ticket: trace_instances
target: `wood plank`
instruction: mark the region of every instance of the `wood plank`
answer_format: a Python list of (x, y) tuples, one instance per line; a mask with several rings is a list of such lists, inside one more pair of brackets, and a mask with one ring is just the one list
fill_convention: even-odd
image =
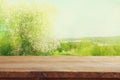
[(100, 78), (92, 79), (82, 79), (84, 78), (81, 79), (77, 78), (79, 79), (75, 79), (71, 78), (72, 79), (69, 78), (67, 79), (45, 79), (48, 80), (120, 80), (118, 79), (98, 79)]
[(69, 57), (17, 57), (19, 56), (15, 57), (16, 56), (12, 57), (0, 57), (0, 71), (17, 71), (15, 72), (20, 71), (20, 72), (29, 71), (60, 71), (77, 72), (120, 72), (120, 57), (71, 57), (73, 56)]
[(4, 79), (0, 79), (1, 80), (34, 80), (36, 79), (28, 78), (2, 78)]
[(94, 61), (94, 62), (98, 61), (102, 61), (102, 62), (106, 61), (110, 62), (108, 61), (113, 62), (119, 62), (120, 61), (120, 57), (118, 56), (111, 57), (101, 56), (95, 56), (97, 57), (91, 56), (33, 56), (35, 57), (31, 56), (28, 57), (24, 56), (1, 56), (0, 59), (1, 64), (3, 62), (9, 61), (7, 62), (28, 62), (35, 61), (33, 62), (38, 61), (36, 62), (43, 61)]
[[(50, 79), (49, 78), (45, 79), (37, 79), (40, 80), (120, 80), (118, 79), (97, 79), (99, 78), (93, 79), (75, 79), (71, 78), (73, 79), (67, 78), (68, 79), (64, 78), (60, 79), (61, 78), (57, 79), (59, 78), (54, 79)], [(1, 80), (36, 80), (34, 79), (25, 78), (19, 79), (21, 78), (17, 79), (19, 78), (10, 78), (12, 79), (7, 78), (5, 79), (0, 79)]]
[(23, 57), (17, 56), (13, 56), (9, 57), (1, 56), (0, 59), (0, 78), (6, 78), (4, 77), (11, 78), (23, 78), (23, 79), (27, 77), (28, 78), (45, 78), (56, 79), (63, 78), (61, 79), (74, 78), (83, 78), (91, 79), (92, 77), (92, 80), (99, 78), (104, 79), (102, 80), (107, 79), (114, 78), (116, 80), (116, 79), (120, 79), (120, 57), (116, 56), (117, 57), (85, 57), (73, 56), (63, 57), (51, 56), (53, 57), (45, 56), (40, 56), (42, 57), (36, 56), (27, 56), (29, 57), (21, 56)]

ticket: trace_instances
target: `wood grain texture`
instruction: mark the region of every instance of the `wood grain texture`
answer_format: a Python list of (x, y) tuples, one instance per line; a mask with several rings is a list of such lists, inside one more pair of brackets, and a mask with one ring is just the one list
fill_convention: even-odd
[(81, 78), (81, 79), (80, 78), (76, 79), (72, 78), (67, 79), (65, 78), (60, 79), (56, 78), (57, 79), (47, 79), (45, 80), (120, 80), (120, 79), (101, 79), (97, 78), (93, 79), (85, 79)]
[(28, 78), (2, 78), (4, 79), (0, 79), (1, 80), (34, 80), (36, 79)]
[[(55, 79), (50, 78), (46, 79), (37, 79), (39, 80), (120, 80), (120, 79), (98, 79), (100, 78), (92, 79), (82, 79), (78, 78), (80, 79), (68, 78), (64, 78), (60, 79), (59, 77), (59, 79), (57, 78)], [(36, 80), (36, 79), (24, 78), (13, 78), (9, 79), (11, 78), (7, 78), (5, 79), (0, 79), (1, 80)]]
[(7, 57), (1, 56), (0, 59), (0, 80), (21, 80), (28, 80), (26, 79), (33, 80), (114, 80), (119, 80), (120, 78), (120, 57), (116, 56), (117, 57), (88, 57), (70, 56), (64, 57), (50, 56), (52, 57), (46, 56), (39, 57), (37, 56), (27, 56), (29, 57), (21, 56), (23, 57), (15, 56)]

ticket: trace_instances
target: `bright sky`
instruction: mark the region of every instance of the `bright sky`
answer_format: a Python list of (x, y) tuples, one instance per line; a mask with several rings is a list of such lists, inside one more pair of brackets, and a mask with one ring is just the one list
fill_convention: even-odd
[[(82, 37), (100, 36), (116, 36), (120, 35), (120, 0), (37, 0), (42, 3), (46, 3), (50, 4), (54, 6), (58, 9), (58, 14), (54, 23), (54, 36), (58, 38), (65, 38)], [(29, 1), (31, 0), (27, 0)]]

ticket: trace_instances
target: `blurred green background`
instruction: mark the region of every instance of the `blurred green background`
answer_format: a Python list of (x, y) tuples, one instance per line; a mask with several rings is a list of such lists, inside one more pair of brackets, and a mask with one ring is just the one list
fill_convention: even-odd
[[(9, 0), (0, 0), (0, 56), (119, 56), (120, 54), (120, 43), (119, 28), (118, 28), (120, 24), (119, 23), (118, 24), (120, 15), (115, 15), (119, 13), (118, 6), (119, 3), (117, 4), (117, 8), (113, 8), (113, 7), (108, 10), (108, 13), (111, 12), (111, 9), (115, 11), (115, 13), (112, 13), (104, 18), (106, 14), (102, 13), (96, 13), (97, 10), (94, 7), (98, 5), (92, 5), (91, 10), (88, 11), (88, 7), (92, 4), (95, 3), (99, 3), (93, 0), (92, 0), (90, 4), (87, 5), (87, 7), (81, 8), (79, 9), (83, 9), (81, 14), (76, 14), (76, 13), (81, 11), (77, 11), (76, 7), (72, 7), (70, 7), (70, 5), (67, 7), (67, 4), (63, 6), (58, 2), (59, 4), (53, 6), (53, 4), (51, 5), (47, 3), (41, 3), (40, 5), (40, 0), (34, 0), (36, 1), (28, 0), (13, 0), (13, 3)], [(105, 4), (104, 7), (100, 8), (100, 11), (104, 11), (104, 10)], [(76, 0), (74, 1), (77, 2), (84, 1), (82, 0)], [(78, 17), (76, 16), (81, 16), (81, 20), (77, 19)], [(50, 1), (56, 3), (57, 0), (52, 0)], [(59, 6), (60, 8), (61, 9), (63, 13), (59, 12)], [(73, 10), (73, 11), (67, 8), (69, 7), (74, 9)], [(72, 0), (68, 2), (72, 5), (72, 1)], [(104, 1), (100, 3), (108, 3)], [(110, 2), (109, 6), (113, 6)], [(81, 6), (77, 6), (78, 8), (83, 6), (82, 4)], [(85, 15), (83, 15), (84, 11), (85, 9)], [(90, 11), (89, 15), (86, 13)], [(66, 3), (68, 1), (67, 0), (64, 2)], [(86, 0), (85, 1), (87, 1), (86, 3), (90, 1)], [(75, 6), (76, 3), (74, 3), (74, 5), (72, 6)], [(107, 7), (105, 9), (106, 10), (109, 8)], [(118, 2), (119, 2), (118, 0), (114, 0)], [(66, 6), (65, 10), (63, 8)], [(102, 19), (104, 21), (101, 23)], [(58, 17), (57, 19), (54, 17)], [(108, 21), (110, 18), (110, 22)], [(117, 26), (115, 25), (113, 24), (117, 24)], [(94, 13), (95, 15), (91, 14)], [(58, 14), (61, 13), (60, 15)], [(101, 28), (99, 27), (102, 26)]]

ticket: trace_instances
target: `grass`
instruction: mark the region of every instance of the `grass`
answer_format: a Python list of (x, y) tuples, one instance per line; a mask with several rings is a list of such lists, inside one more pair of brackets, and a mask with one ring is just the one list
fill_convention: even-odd
[[(118, 37), (96, 37), (94, 38), (93, 36), (92, 38), (88, 38), (84, 39), (86, 38), (82, 39), (78, 39), (81, 41), (79, 42), (74, 42), (74, 40), (72, 39), (73, 41), (71, 42), (67, 42), (63, 41), (61, 42), (61, 46), (60, 46), (55, 50), (54, 50), (52, 54), (56, 56), (64, 56), (62, 55), (67, 56), (120, 56), (120, 38)], [(67, 40), (69, 41), (71, 39)]]

